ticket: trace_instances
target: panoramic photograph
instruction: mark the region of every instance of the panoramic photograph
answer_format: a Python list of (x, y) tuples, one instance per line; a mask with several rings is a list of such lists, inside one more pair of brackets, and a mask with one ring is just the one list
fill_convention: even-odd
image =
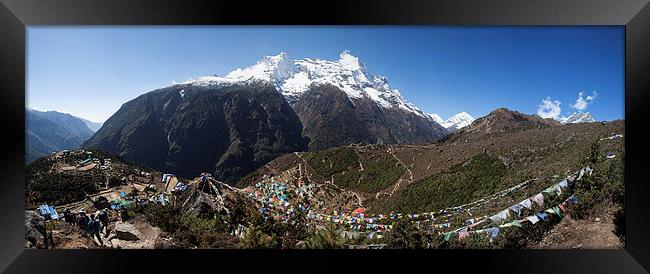
[(30, 26), (26, 28), (25, 161), (25, 248), (44, 249), (617, 249), (625, 247), (624, 168), (625, 29), (621, 26), (558, 27), (458, 27), (190, 26), (156, 27)]

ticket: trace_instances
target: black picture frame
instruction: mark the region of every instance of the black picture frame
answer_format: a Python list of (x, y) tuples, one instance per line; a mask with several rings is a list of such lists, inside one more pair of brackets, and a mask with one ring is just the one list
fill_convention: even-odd
[[(0, 162), (3, 181), (0, 188), (0, 204), (2, 220), (0, 224), (0, 268), (9, 273), (95, 273), (148, 272), (156, 268), (169, 271), (177, 269), (185, 273), (197, 269), (232, 272), (267, 271), (309, 272), (328, 269), (332, 271), (367, 271), (422, 267), (424, 271), (442, 271), (447, 268), (476, 272), (519, 273), (647, 273), (650, 268), (650, 198), (650, 189), (646, 167), (650, 167), (648, 145), (644, 143), (648, 116), (647, 100), (650, 84), (650, 6), (646, 0), (615, 1), (601, 0), (517, 0), (395, 1), (391, 3), (372, 1), (283, 2), (215, 1), (196, 0), (190, 1), (121, 0), (107, 1), (81, 0), (40, 1), (32, 0), (0, 0), (0, 100), (5, 144)], [(625, 57), (625, 152), (626, 241), (624, 249), (600, 250), (340, 250), (293, 250), (289, 251), (241, 250), (24, 250), (24, 170), (26, 39), (26, 27), (48, 25), (162, 25), (168, 25), (394, 25), (625, 25), (626, 52)], [(234, 271), (226, 271), (224, 267), (231, 267)]]

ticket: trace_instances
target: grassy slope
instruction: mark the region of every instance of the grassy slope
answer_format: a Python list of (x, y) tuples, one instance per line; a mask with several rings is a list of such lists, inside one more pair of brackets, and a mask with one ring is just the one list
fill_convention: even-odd
[[(387, 154), (379, 153), (371, 153), (367, 154), (361, 153), (359, 158), (352, 147), (345, 147), (341, 148), (334, 148), (312, 153), (309, 157), (309, 164), (317, 174), (324, 178), (328, 178), (334, 177), (334, 183), (340, 187), (366, 193), (374, 193), (393, 184), (403, 175), (405, 168), (393, 157)], [(364, 167), (361, 171), (360, 163)]]

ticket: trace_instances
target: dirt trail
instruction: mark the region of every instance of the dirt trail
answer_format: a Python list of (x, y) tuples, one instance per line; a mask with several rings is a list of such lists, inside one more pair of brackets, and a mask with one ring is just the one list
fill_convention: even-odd
[(376, 194), (374, 198), (379, 198), (380, 195), (387, 195), (390, 197), (398, 190), (400, 186), (402, 181), (406, 181), (410, 183), (414, 182), (413, 178), (413, 174), (409, 167), (402, 162), (394, 153), (392, 149), (392, 147), (387, 149), (387, 152), (398, 161), (398, 163), (405, 167), (407, 172), (409, 173), (409, 179), (405, 180), (400, 177), (394, 185), (394, 186), (390, 193), (385, 193), (385, 191), (381, 191)]
[(364, 170), (361, 160), (361, 156), (356, 147), (352, 149), (354, 150), (354, 151), (357, 156), (358, 161), (360, 169), (358, 170), (360, 171), (364, 171)]
[[(331, 185), (337, 189), (343, 192), (347, 192), (352, 194), (357, 198), (359, 206), (363, 208), (362, 200), (361, 196), (357, 193), (350, 190), (348, 190), (338, 187), (334, 182), (333, 174), (330, 180), (325, 182), (326, 183)], [(311, 179), (310, 173), (308, 172), (307, 167), (311, 168), (313, 171), (313, 169), (306, 160), (304, 160), (298, 152), (294, 152), (297, 157), (302, 161), (305, 166), (305, 173), (308, 180), (312, 182), (316, 183), (315, 181)]]
[(597, 222), (595, 217), (583, 220), (572, 219), (569, 213), (563, 220), (544, 236), (541, 242), (532, 245), (528, 248), (547, 249), (596, 249), (623, 248), (623, 245), (615, 233), (614, 214), (617, 209), (613, 205), (607, 209), (606, 214), (601, 215)]

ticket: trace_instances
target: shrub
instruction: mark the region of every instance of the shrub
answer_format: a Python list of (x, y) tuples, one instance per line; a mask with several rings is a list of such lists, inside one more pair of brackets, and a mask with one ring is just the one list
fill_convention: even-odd
[(592, 176), (585, 176), (580, 180), (576, 182), (574, 188), (577, 196), (580, 202), (572, 212), (572, 216), (579, 218), (586, 218), (598, 213), (600, 207), (610, 202), (614, 202), (622, 208), (624, 203), (624, 170), (623, 155), (608, 161), (603, 161), (603, 155), (601, 151), (600, 145), (597, 140), (590, 148), (584, 164), (589, 166), (593, 169)]
[(414, 223), (409, 220), (399, 220), (392, 229), (386, 233), (386, 243), (389, 248), (414, 249), (431, 248), (430, 244), (433, 237), (426, 231), (417, 228)]
[(120, 186), (122, 182), (121, 181), (119, 178), (112, 176), (108, 179), (108, 187), (115, 187)]
[(495, 246), (491, 241), (490, 235), (478, 233), (471, 233), (468, 237), (464, 239), (464, 248), (469, 249), (491, 249), (495, 248)]
[(504, 180), (510, 172), (511, 176), (514, 172), (509, 170), (495, 155), (481, 154), (472, 158), (468, 163), (455, 165), (447, 172), (420, 180), (407, 186), (397, 202), (399, 208), (404, 211), (426, 211), (435, 210), (469, 202), (484, 196), (489, 195), (507, 186)]
[(312, 249), (338, 249), (342, 248), (347, 244), (347, 240), (341, 237), (336, 233), (335, 226), (330, 224), (321, 229), (317, 229), (307, 241), (306, 243), (306, 247)]
[(258, 226), (252, 224), (249, 228), (245, 236), (241, 240), (238, 245), (239, 248), (250, 249), (260, 249), (273, 248), (277, 247), (277, 243), (276, 239), (272, 236), (268, 234), (263, 232)]
[(193, 214), (184, 214), (180, 219), (180, 223), (190, 231), (196, 234), (200, 234), (204, 232), (212, 232), (218, 230), (218, 224), (216, 218), (209, 219), (205, 219)]
[(172, 233), (182, 228), (181, 221), (181, 215), (180, 210), (171, 207), (167, 207), (157, 204), (149, 203), (144, 206), (136, 208), (135, 211), (140, 213), (144, 213), (146, 220), (150, 223), (160, 228), (164, 231)]
[(372, 193), (380, 190), (397, 182), (398, 179), (403, 175), (405, 168), (393, 157), (389, 155), (384, 155), (380, 157), (363, 163), (364, 169), (361, 173), (361, 178), (360, 185), (355, 187), (362, 191)]
[(309, 160), (309, 164), (317, 173), (326, 178), (350, 168), (351, 167), (358, 167), (358, 157), (352, 148), (332, 148), (313, 153), (312, 157)]
[(60, 204), (79, 200), (90, 194), (96, 193), (99, 190), (97, 186), (99, 182), (103, 182), (103, 176), (92, 173), (80, 174), (56, 173), (37, 174), (26, 174), (26, 181), (25, 191), (26, 203), (31, 204), (45, 203), (52, 204)]

